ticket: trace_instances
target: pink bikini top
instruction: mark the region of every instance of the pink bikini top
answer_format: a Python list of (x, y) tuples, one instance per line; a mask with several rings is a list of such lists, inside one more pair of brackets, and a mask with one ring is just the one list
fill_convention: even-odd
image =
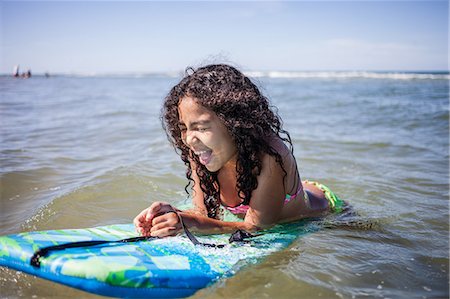
[[(224, 206), (227, 210), (234, 214), (246, 214), (249, 209), (249, 205), (245, 205), (241, 204), (235, 207)], [(308, 197), (307, 193), (304, 190), (301, 181), (299, 183), (299, 186), (295, 194), (291, 195), (287, 194), (284, 201), (284, 204), (286, 204), (297, 197), (302, 191), (306, 200)]]

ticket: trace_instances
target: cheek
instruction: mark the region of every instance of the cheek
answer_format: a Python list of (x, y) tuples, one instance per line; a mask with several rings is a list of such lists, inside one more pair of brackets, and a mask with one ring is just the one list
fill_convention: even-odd
[(208, 147), (212, 148), (216, 146), (220, 143), (220, 138), (216, 138), (215, 134), (208, 132), (204, 132), (206, 133), (199, 134), (196, 136), (199, 141)]
[(234, 140), (230, 138), (228, 142), (229, 146), (228, 149), (230, 154), (232, 155), (236, 153), (237, 149), (236, 144), (235, 146)]
[(234, 141), (228, 133), (227, 131), (227, 133), (222, 135), (221, 138), (221, 147), (228, 157), (236, 152), (236, 146)]

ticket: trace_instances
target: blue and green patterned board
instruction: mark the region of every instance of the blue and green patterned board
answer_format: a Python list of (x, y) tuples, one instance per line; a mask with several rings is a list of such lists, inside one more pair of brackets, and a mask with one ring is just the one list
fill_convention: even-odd
[(34, 252), (40, 248), (77, 241), (98, 240), (118, 240), (137, 236), (133, 224), (122, 224), (82, 229), (75, 229), (28, 232), (0, 237), (0, 266), (7, 267), (89, 292), (113, 297), (132, 298), (142, 297), (171, 298), (186, 297), (201, 289), (211, 285), (219, 279), (231, 276), (244, 266), (257, 263), (270, 254), (285, 248), (301, 235), (318, 228), (311, 223), (299, 222), (277, 226), (252, 239), (247, 243), (228, 243), (229, 235), (220, 235), (198, 236), (200, 242), (220, 244), (228, 244), (223, 248), (212, 248), (194, 244), (185, 236), (179, 236), (132, 243), (112, 243), (93, 247), (75, 248), (52, 252), (48, 257), (42, 258), (40, 269), (30, 265), (30, 260)]

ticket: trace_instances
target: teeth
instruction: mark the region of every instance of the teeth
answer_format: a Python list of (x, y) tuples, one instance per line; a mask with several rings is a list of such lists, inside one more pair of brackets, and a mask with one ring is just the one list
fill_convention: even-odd
[(194, 154), (199, 155), (205, 154), (206, 153), (210, 151), (208, 151), (204, 150), (206, 151), (200, 151), (194, 152)]

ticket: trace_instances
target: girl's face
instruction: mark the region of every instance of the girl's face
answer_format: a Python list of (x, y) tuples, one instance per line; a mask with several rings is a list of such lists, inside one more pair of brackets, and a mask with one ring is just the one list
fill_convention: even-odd
[(179, 125), (181, 132), (181, 137), (184, 143), (192, 150), (194, 154), (198, 156), (200, 161), (209, 171), (214, 172), (219, 170), (228, 163), (236, 162), (237, 151), (236, 146), (231, 136), (225, 126), (220, 120), (215, 113), (202, 106), (194, 99), (189, 97), (184, 97), (180, 102), (178, 107), (179, 117)]

